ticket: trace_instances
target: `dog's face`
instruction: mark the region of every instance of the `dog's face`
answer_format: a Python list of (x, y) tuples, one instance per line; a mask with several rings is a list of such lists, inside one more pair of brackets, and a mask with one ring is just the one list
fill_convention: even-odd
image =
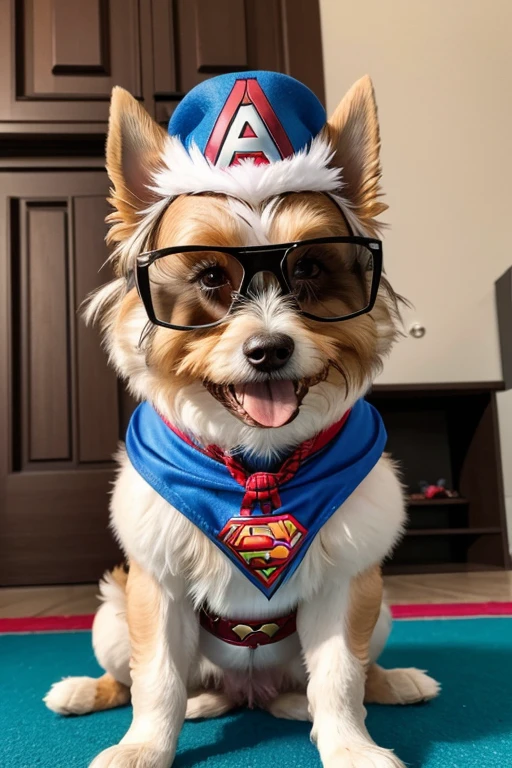
[[(373, 218), (385, 208), (379, 201), (379, 139), (372, 85), (366, 77), (348, 93), (323, 133), (334, 151), (334, 163), (343, 168), (343, 200), (321, 192), (290, 192), (248, 202), (231, 195), (208, 193), (178, 196), (170, 202), (151, 189), (153, 176), (161, 167), (168, 137), (127, 93), (117, 88), (113, 96), (106, 165), (114, 187), (111, 238), (118, 243), (113, 260), (119, 278), (96, 295), (88, 310), (89, 316), (102, 315), (110, 356), (137, 396), (148, 400), (173, 422), (205, 443), (213, 442), (228, 450), (240, 445), (260, 453), (280, 452), (315, 434), (337, 420), (369, 386), (395, 336), (396, 299), (387, 282), (383, 280), (372, 312), (341, 322), (324, 323), (305, 317), (291, 297), (282, 293), (275, 275), (263, 272), (256, 275), (245, 294), (221, 323), (207, 328), (179, 331), (150, 324), (136, 288), (127, 279), (138, 255), (144, 250), (199, 245), (220, 248), (201, 262), (188, 253), (166, 256), (156, 264), (159, 295), (175, 306), (179, 296), (181, 324), (216, 321), (215, 307), (238, 286), (236, 261), (228, 261), (221, 248), (257, 246), (350, 235), (348, 222), (357, 233), (374, 236), (378, 230)], [(328, 303), (331, 294), (341, 295), (348, 312), (360, 302), (361, 282), (350, 268), (322, 281), (314, 255), (290, 266), (310, 291), (313, 284), (321, 302)]]

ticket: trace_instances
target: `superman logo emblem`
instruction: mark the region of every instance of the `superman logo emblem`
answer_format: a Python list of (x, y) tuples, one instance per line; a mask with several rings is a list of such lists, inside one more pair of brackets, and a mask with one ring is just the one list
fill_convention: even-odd
[(230, 519), (219, 534), (219, 539), (236, 557), (261, 583), (268, 587), (276, 581), (293, 559), (307, 534), (307, 530), (290, 514), (277, 514), (272, 516), (238, 517)]

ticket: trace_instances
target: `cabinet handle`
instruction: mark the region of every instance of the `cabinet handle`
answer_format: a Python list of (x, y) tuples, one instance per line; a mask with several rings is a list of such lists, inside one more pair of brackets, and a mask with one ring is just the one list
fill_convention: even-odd
[(409, 335), (415, 338), (423, 338), (426, 333), (426, 328), (419, 323), (415, 323), (409, 327)]

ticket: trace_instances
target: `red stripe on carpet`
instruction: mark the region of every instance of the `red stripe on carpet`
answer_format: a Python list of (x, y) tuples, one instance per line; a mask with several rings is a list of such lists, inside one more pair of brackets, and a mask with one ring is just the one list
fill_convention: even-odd
[[(391, 607), (393, 618), (398, 619), (453, 618), (496, 616), (512, 616), (512, 602), (486, 602), (484, 603), (465, 603), (415, 604), (395, 605)], [(94, 615), (76, 615), (74, 616), (58, 616), (7, 618), (0, 618), (0, 633), (22, 633), (37, 632), (91, 630)]]
[(486, 602), (484, 603), (456, 603), (395, 605), (391, 607), (393, 618), (398, 619), (427, 618), (456, 618), (486, 616), (512, 616), (512, 602)]
[(89, 615), (57, 616), (6, 618), (0, 618), (0, 633), (12, 633), (58, 631), (89, 630), (92, 626), (94, 614)]

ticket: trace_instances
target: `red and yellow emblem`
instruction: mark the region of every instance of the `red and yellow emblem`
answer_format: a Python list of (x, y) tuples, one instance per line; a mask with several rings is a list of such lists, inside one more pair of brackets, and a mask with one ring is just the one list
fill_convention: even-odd
[(229, 520), (220, 533), (218, 538), (254, 576), (266, 586), (272, 585), (290, 563), (303, 542), (307, 530), (290, 514), (278, 514), (270, 516), (236, 517)]

